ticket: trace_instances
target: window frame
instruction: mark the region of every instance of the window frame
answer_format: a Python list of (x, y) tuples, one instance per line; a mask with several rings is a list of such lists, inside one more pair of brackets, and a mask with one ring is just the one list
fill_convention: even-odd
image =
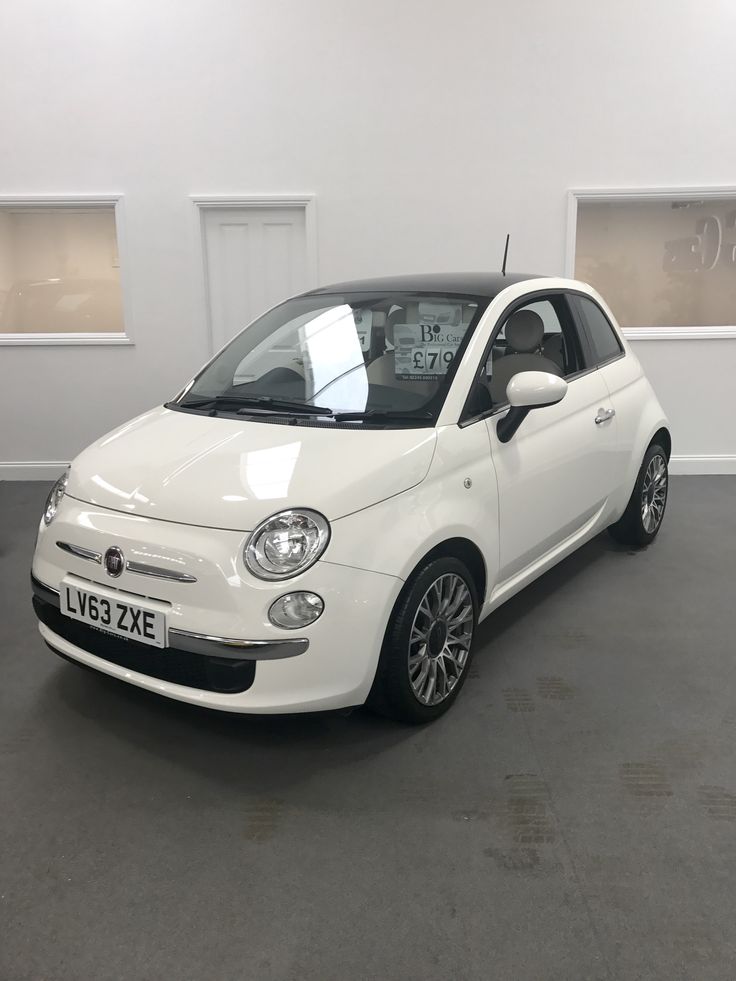
[(118, 192), (89, 195), (0, 195), (0, 210), (29, 209), (47, 210), (52, 209), (113, 209), (115, 224), (124, 330), (120, 332), (68, 332), (0, 333), (0, 347), (7, 346), (125, 346), (135, 344), (130, 332), (131, 314), (131, 303), (127, 276), (128, 256), (124, 209), (124, 196)]
[[(565, 263), (565, 276), (575, 278), (575, 270), (578, 206), (580, 202), (601, 203), (648, 202), (656, 201), (720, 200), (732, 197), (736, 207), (736, 185), (712, 185), (699, 187), (685, 186), (622, 188), (570, 188), (567, 195), (568, 199)], [(643, 327), (619, 328), (625, 340), (702, 340), (736, 338), (736, 324), (730, 325), (714, 325)]]
[[(436, 402), (436, 407), (426, 410), (432, 413), (426, 424), (416, 428), (435, 428), (449, 396), (455, 384), (463, 357), (470, 343), (494, 298), (489, 295), (440, 290), (358, 289), (352, 290), (324, 292), (320, 291), (307, 291), (283, 301), (262, 314), (254, 323), (295, 300), (312, 298), (323, 301), (340, 297), (345, 298), (349, 296), (380, 299), (393, 299), (394, 303), (408, 298), (421, 299), (435, 297), (439, 300), (456, 300), (478, 306), (467, 328), (453, 360), (445, 376), (446, 380), (426, 403), (424, 408)], [(191, 391), (194, 385), (205, 373), (238, 339), (250, 324), (237, 334), (201, 368), (187, 386), (171, 400), (165, 403), (165, 408), (201, 415), (203, 410), (180, 404), (180, 400)], [(376, 427), (370, 425), (356, 426), (352, 423), (321, 422), (313, 418), (307, 421), (307, 425), (331, 428), (347, 427), (354, 431), (376, 428), (392, 428), (381, 421)], [(238, 414), (221, 411), (223, 417), (244, 418)], [(285, 415), (283, 424), (292, 424), (293, 416)], [(264, 421), (254, 414), (248, 421)], [(270, 417), (269, 424), (273, 424), (274, 417)]]
[[(626, 352), (616, 328), (598, 302), (591, 296), (581, 291), (570, 291), (570, 307), (574, 317), (578, 323), (578, 330), (585, 335), (591, 359), (596, 361), (596, 367), (600, 368), (613, 363), (626, 356)], [(587, 300), (597, 309), (608, 325), (619, 349), (617, 353), (603, 360), (598, 360), (594, 338), (590, 330), (581, 300)]]
[(565, 288), (553, 288), (529, 292), (509, 303), (500, 314), (493, 328), (488, 341), (476, 366), (471, 384), (467, 393), (458, 425), (462, 428), (508, 411), (510, 406), (508, 402), (487, 409), (480, 413), (474, 413), (468, 416), (469, 406), (473, 390), (479, 379), (479, 374), (484, 368), (491, 353), (493, 345), (501, 329), (513, 313), (531, 303), (549, 299), (554, 296), (561, 296), (563, 301), (567, 306), (571, 326), (576, 333), (582, 356), (584, 367), (567, 376), (563, 376), (565, 381), (570, 384), (598, 369), (587, 331), (582, 328), (570, 299), (571, 291)]

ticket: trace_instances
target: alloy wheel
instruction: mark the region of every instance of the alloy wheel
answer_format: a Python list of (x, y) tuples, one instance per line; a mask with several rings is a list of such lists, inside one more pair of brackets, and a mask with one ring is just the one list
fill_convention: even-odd
[(460, 680), (468, 660), (474, 627), (473, 601), (468, 586), (460, 576), (450, 573), (441, 576), (430, 585), (419, 604), (413, 620), (410, 634), (408, 658), (409, 676), (412, 690), (417, 700), (426, 705), (437, 705), (447, 698)]
[(653, 534), (659, 526), (663, 517), (667, 494), (667, 486), (668, 482), (666, 461), (661, 455), (657, 454), (649, 461), (642, 488), (641, 499), (641, 515), (643, 527), (648, 534)]

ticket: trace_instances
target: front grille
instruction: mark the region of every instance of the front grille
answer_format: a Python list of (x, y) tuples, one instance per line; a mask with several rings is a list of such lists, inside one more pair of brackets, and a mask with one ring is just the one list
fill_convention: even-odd
[(255, 676), (255, 660), (235, 660), (193, 653), (172, 648), (156, 648), (109, 634), (65, 616), (52, 604), (34, 595), (33, 606), (39, 620), (55, 633), (70, 643), (95, 656), (122, 667), (164, 681), (206, 691), (231, 694), (244, 692), (252, 686)]

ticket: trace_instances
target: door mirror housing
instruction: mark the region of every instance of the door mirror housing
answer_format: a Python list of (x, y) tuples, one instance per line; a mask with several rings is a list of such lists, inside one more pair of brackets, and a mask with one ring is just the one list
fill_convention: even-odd
[(512, 407), (529, 409), (549, 406), (560, 402), (564, 397), (567, 391), (567, 382), (562, 378), (545, 371), (525, 371), (518, 373), (512, 377), (507, 387), (507, 396)]
[(531, 409), (542, 408), (556, 404), (564, 398), (568, 386), (564, 379), (545, 371), (525, 371), (518, 373), (512, 377), (507, 387), (507, 396), (511, 407), (508, 413), (497, 424), (497, 435), (500, 441), (506, 443), (512, 438)]

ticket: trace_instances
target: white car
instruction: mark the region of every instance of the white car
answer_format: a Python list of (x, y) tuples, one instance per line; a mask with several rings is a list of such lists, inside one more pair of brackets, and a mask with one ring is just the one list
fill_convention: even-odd
[(175, 699), (243, 714), (301, 712), (369, 705), (400, 720), (423, 723), (440, 715), (454, 702), (467, 676), (476, 625), (509, 597), (605, 528), (629, 547), (647, 546), (659, 532), (667, 499), (670, 434), (662, 408), (606, 304), (588, 285), (567, 279), (453, 273), (357, 281), (314, 290), (276, 306), (238, 335), (171, 401), (123, 425), (82, 452), (51, 491), (39, 530), (32, 571), (35, 610), (47, 645), (66, 658)]

